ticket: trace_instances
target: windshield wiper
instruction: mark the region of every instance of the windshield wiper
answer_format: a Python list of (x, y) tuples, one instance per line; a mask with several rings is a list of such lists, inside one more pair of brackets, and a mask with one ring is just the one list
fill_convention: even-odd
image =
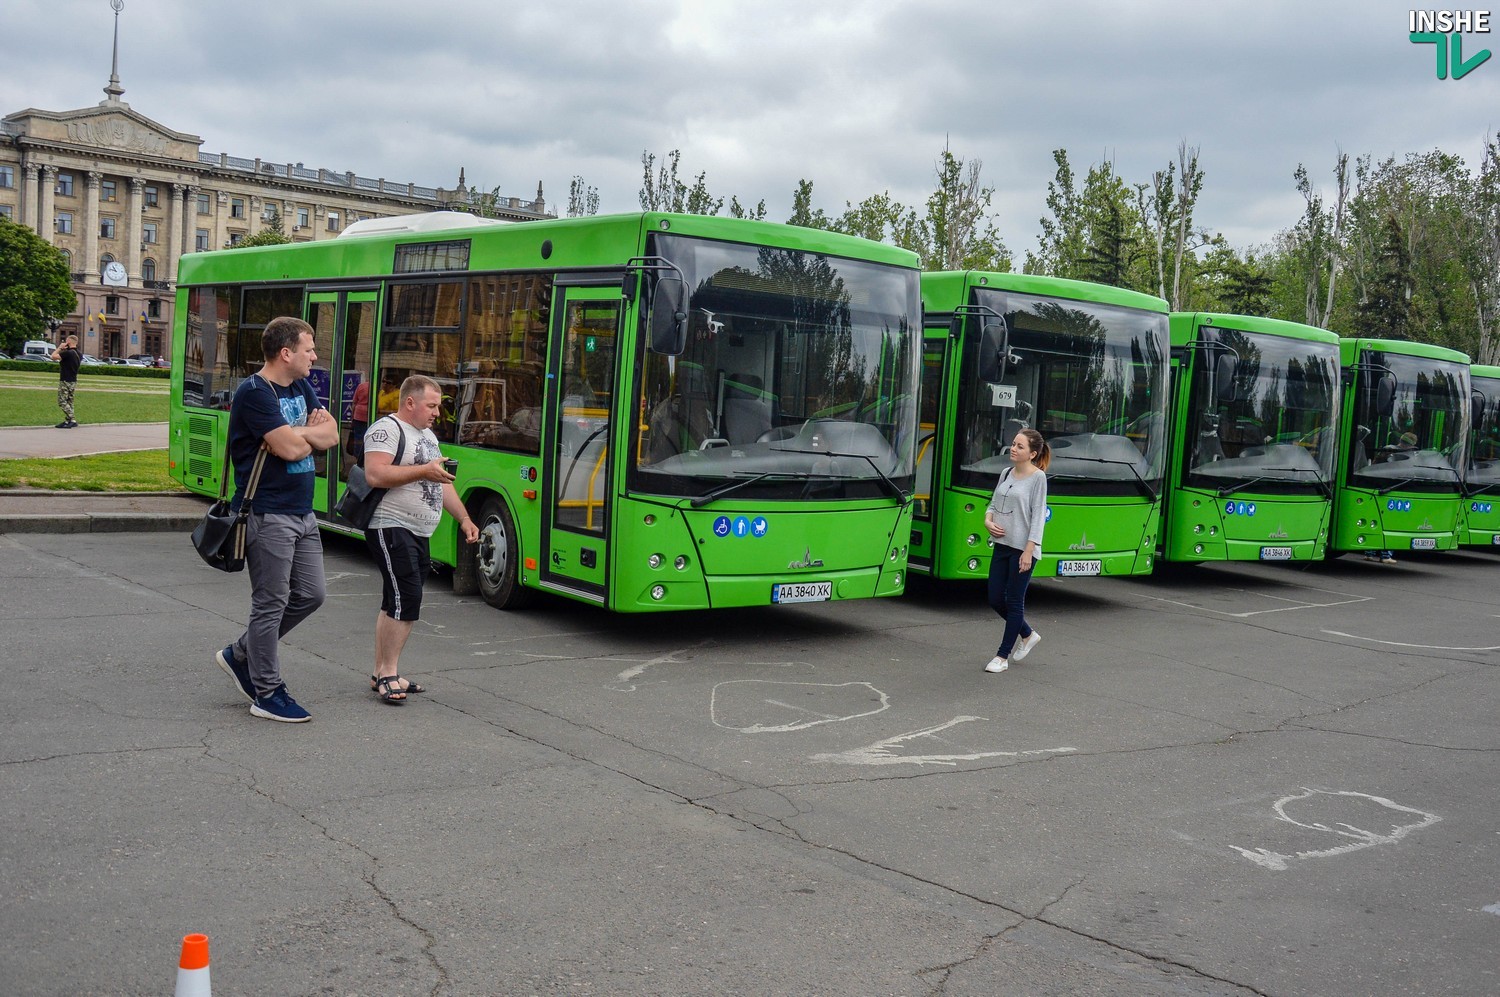
[(693, 497), (690, 501), (691, 507), (698, 508), (734, 491), (782, 472), (775, 472), (769, 471), (756, 474), (749, 477), (728, 482), (702, 495)]
[[(1421, 476), (1413, 476), (1401, 479), (1390, 485), (1376, 490), (1376, 494), (1383, 495), (1417, 481), (1429, 481), (1433, 479)], [(1462, 478), (1457, 471), (1450, 467), (1440, 468), (1434, 466), (1431, 470), (1446, 470), (1454, 475), (1456, 481), (1462, 486)]]
[(834, 452), (829, 451), (832, 456), (847, 457), (860, 457), (866, 461), (892, 496), (898, 498), (903, 507), (910, 503), (912, 495), (902, 490), (883, 472), (869, 455)]
[[(1282, 478), (1267, 474), (1261, 474), (1249, 478), (1237, 479), (1216, 490), (1218, 497), (1223, 497), (1263, 481), (1275, 481), (1292, 484), (1305, 484), (1310, 482), (1293, 479)], [(1319, 491), (1327, 497), (1332, 498), (1332, 488), (1319, 477), (1313, 479), (1311, 483), (1316, 485)], [(1267, 468), (1263, 470), (1277, 472), (1300, 473), (1308, 470), (1303, 468)]]
[[(1140, 474), (1134, 462), (1123, 460), (1089, 456), (1082, 456), (1068, 455), (1070, 460), (1120, 465), (1125, 466), (1131, 470), (1143, 494), (1154, 502), (1158, 499), (1158, 494)], [(1082, 475), (1060, 473), (1049, 477), (1083, 480), (1094, 480)]]

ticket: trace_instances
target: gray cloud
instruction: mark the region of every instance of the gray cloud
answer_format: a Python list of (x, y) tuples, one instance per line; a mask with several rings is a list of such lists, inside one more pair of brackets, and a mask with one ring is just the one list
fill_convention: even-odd
[[(294, 162), (449, 187), (462, 166), (474, 185), (529, 197), (539, 179), (556, 206), (576, 173), (600, 190), (603, 210), (635, 210), (642, 151), (682, 150), (685, 177), (704, 172), (714, 194), (767, 202), (772, 219), (786, 217), (798, 179), (814, 180), (817, 205), (831, 213), (876, 192), (919, 206), (931, 189), (933, 166), (946, 143), (961, 158), (983, 160), (1001, 232), (1018, 252), (1034, 243), (1055, 148), (1066, 148), (1080, 179), (1090, 164), (1110, 156), (1127, 182), (1143, 182), (1172, 158), (1181, 139), (1200, 147), (1207, 177), (1198, 219), (1242, 247), (1266, 242), (1301, 213), (1290, 174), (1302, 162), (1326, 186), (1337, 151), (1382, 157), (1441, 148), (1473, 162), (1500, 118), (1500, 57), (1461, 80), (1436, 80), (1432, 50), (1407, 40), (1407, 5), (1390, 2), (1066, 2), (1045, 5), (875, 0), (824, 5), (768, 0), (753, 5), (714, 0), (585, 0), (496, 6), (480, 0), (333, 0), (241, 6), (128, 0), (121, 24), (121, 76), (133, 109), (169, 127), (203, 136), (205, 151)], [(9, 45), (0, 78), (6, 113), (31, 106), (62, 110), (95, 103), (108, 76), (112, 15), (105, 0), (8, 0), (1, 19)], [(1484, 36), (1468, 36), (1467, 53), (1493, 44)]]

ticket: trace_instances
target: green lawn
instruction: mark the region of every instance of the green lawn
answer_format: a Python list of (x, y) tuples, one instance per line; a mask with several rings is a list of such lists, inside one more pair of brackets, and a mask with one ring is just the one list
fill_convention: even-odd
[[(166, 422), (168, 418), (168, 382), (81, 374), (75, 396), (75, 418), (82, 423), (131, 423)], [(61, 420), (61, 412), (56, 405), (57, 377), (56, 373), (0, 371), (0, 427), (54, 425)]]
[(29, 458), (0, 460), (0, 488), (29, 488), (50, 490), (102, 492), (183, 491), (182, 486), (168, 475), (166, 450), (120, 452), (63, 458)]

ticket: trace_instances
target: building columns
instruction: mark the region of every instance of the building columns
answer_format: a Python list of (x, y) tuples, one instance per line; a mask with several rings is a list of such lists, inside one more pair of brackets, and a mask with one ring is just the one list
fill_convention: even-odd
[(84, 198), (84, 210), (85, 218), (82, 233), (85, 259), (83, 271), (85, 281), (97, 283), (96, 279), (99, 275), (99, 226), (100, 222), (99, 195), (102, 173), (98, 171), (88, 171), (85, 178), (86, 188)]
[(21, 193), (22, 223), (41, 235), (39, 213), (41, 168), (34, 164), (28, 163), (22, 167), (23, 179)]
[[(44, 165), (41, 170), (40, 187), (40, 213), (36, 230), (42, 239), (52, 245), (56, 245), (55, 228), (55, 191), (59, 169), (53, 165)], [(76, 273), (76, 260), (73, 268)]]
[(144, 208), (144, 180), (139, 177), (129, 179), (130, 193), (129, 207), (122, 234), (128, 241), (128, 274), (132, 286), (140, 287), (140, 276), (143, 242), (143, 230), (142, 215)]

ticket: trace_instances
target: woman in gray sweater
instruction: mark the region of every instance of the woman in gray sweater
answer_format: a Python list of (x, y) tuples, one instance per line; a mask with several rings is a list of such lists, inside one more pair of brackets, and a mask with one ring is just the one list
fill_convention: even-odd
[(988, 583), (989, 604), (1007, 623), (996, 655), (984, 668), (991, 673), (1006, 671), (1011, 660), (1020, 661), (1041, 640), (1041, 635), (1030, 627), (1024, 617), (1024, 598), (1042, 542), (1046, 518), (1047, 488), (1045, 469), (1050, 465), (1050, 448), (1038, 431), (1026, 428), (1017, 433), (1008, 452), (1013, 465), (1001, 476), (985, 514), (985, 524), (990, 534), (993, 553)]

